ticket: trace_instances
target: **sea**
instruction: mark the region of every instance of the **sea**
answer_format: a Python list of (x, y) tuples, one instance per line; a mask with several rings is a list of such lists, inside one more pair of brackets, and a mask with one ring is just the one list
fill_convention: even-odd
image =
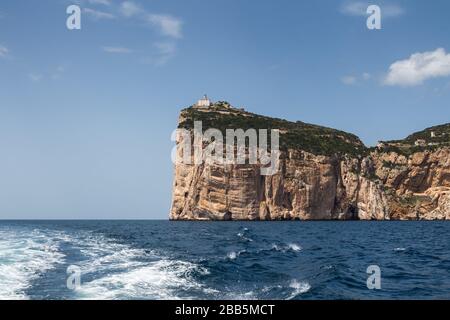
[(331, 222), (181, 222), (159, 221), (0, 221), (0, 300), (20, 299), (43, 300), (83, 299), (146, 300), (210, 299), (217, 300), (263, 300), (396, 299), (450, 299), (450, 222), (365, 222), (361, 221)]

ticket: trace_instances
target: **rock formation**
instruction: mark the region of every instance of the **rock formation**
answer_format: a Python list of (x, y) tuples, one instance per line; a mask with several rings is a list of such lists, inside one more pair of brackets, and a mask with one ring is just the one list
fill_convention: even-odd
[[(179, 127), (192, 131), (194, 121), (202, 121), (204, 128), (217, 128), (223, 131), (227, 128), (238, 129), (259, 128), (279, 128), (281, 143), (278, 172), (273, 175), (261, 175), (261, 164), (212, 164), (206, 163), (194, 164), (176, 163), (173, 191), (173, 199), (170, 220), (417, 220), (450, 219), (450, 125), (435, 127), (413, 135), (404, 140), (381, 143), (377, 148), (366, 148), (356, 136), (341, 131), (308, 124), (264, 117), (233, 108), (227, 103), (221, 102), (202, 109), (191, 107), (183, 110), (180, 116)], [(185, 137), (179, 136), (177, 142), (179, 146), (183, 144)], [(419, 138), (426, 141), (419, 146), (414, 142)], [(182, 151), (179, 147), (177, 151), (180, 158)]]

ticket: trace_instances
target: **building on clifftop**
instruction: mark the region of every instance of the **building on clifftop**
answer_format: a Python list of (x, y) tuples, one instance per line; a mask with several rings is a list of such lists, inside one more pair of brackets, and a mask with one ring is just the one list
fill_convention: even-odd
[(207, 108), (211, 106), (212, 104), (211, 100), (210, 100), (206, 94), (199, 100), (198, 101), (195, 106), (198, 107), (203, 108)]

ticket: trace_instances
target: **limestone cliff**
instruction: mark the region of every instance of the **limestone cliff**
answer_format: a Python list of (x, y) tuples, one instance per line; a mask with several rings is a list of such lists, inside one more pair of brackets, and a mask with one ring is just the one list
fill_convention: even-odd
[[(173, 191), (173, 201), (170, 216), (171, 220), (331, 220), (450, 219), (450, 149), (447, 141), (450, 137), (446, 132), (450, 126), (441, 126), (439, 133), (430, 130), (413, 135), (402, 141), (385, 142), (376, 147), (368, 150), (356, 136), (341, 131), (308, 124), (264, 117), (233, 108), (228, 103), (219, 103), (206, 108), (189, 108), (182, 111), (178, 127), (192, 130), (194, 120), (202, 121), (204, 128), (217, 128), (221, 130), (228, 128), (277, 128), (282, 133), (278, 172), (273, 175), (261, 176), (261, 164), (226, 165), (208, 164), (181, 164), (176, 164)], [(178, 146), (184, 143), (181, 135), (177, 141)]]

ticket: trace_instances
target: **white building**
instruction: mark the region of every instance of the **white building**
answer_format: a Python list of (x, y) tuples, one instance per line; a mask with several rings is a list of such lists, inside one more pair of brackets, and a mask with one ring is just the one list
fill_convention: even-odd
[(206, 94), (205, 93), (204, 97), (199, 100), (198, 101), (196, 105), (198, 107), (206, 107), (206, 108), (211, 106), (212, 104), (211, 100), (208, 98)]
[(419, 139), (415, 141), (415, 146), (426, 146), (426, 141), (423, 139)]

